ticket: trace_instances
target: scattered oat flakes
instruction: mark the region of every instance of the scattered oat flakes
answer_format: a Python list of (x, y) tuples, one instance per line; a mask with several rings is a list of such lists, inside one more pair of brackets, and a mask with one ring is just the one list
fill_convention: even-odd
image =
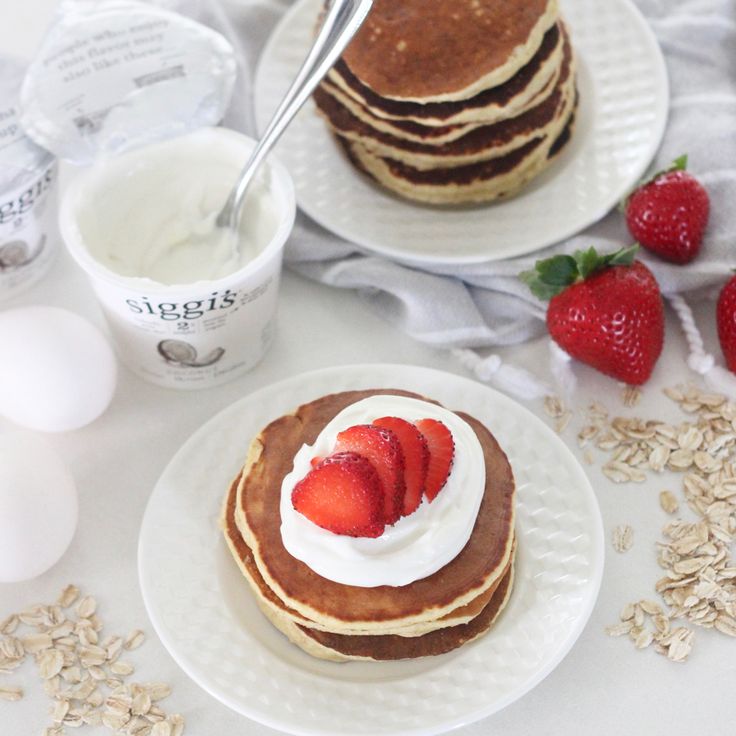
[(16, 701), (21, 700), (23, 696), (23, 692), (21, 688), (17, 687), (4, 687), (0, 686), (0, 700), (12, 701)]
[(612, 625), (606, 627), (605, 632), (610, 636), (620, 636), (628, 634), (631, 630), (633, 626), (633, 622), (629, 621), (625, 621), (620, 623)]
[(614, 528), (612, 536), (612, 543), (615, 550), (620, 553), (628, 551), (633, 545), (633, 529), (628, 525), (619, 525)]
[(544, 400), (544, 407), (545, 411), (550, 418), (559, 419), (566, 411), (564, 403), (558, 396), (546, 396)]
[(76, 607), (77, 614), (80, 618), (89, 619), (95, 613), (97, 606), (96, 600), (90, 596), (84, 596), (79, 602)]
[(136, 649), (141, 646), (145, 638), (144, 632), (140, 630), (134, 630), (127, 636), (124, 642), (124, 648), (129, 651)]
[(68, 608), (74, 604), (77, 600), (79, 598), (80, 592), (77, 586), (70, 584), (64, 588), (57, 601), (57, 604), (62, 608)]
[(151, 736), (171, 736), (171, 724), (166, 721), (161, 721), (156, 723), (151, 731)]
[(660, 505), (665, 512), (669, 514), (675, 514), (679, 509), (679, 504), (673, 493), (668, 490), (662, 490), (659, 495)]
[[(158, 724), (158, 733), (168, 736), (182, 736), (185, 721), (179, 713), (170, 715), (152, 703), (166, 698), (172, 691), (165, 683), (128, 684), (123, 680), (134, 672), (134, 664), (117, 659), (122, 651), (137, 649), (146, 638), (141, 630), (134, 630), (124, 639), (118, 636), (102, 637), (103, 624), (97, 613), (97, 602), (90, 596), (80, 597), (80, 590), (71, 584), (64, 589), (55, 604), (31, 606), (18, 614), (11, 614), (0, 623), (0, 673), (13, 671), (29, 656), (35, 659), (45, 692), (55, 702), (51, 711), (53, 724), (43, 731), (43, 736), (64, 736), (66, 728), (104, 725), (122, 736), (150, 736)], [(23, 694), (19, 687), (0, 685), (0, 700), (20, 700)]]
[(624, 388), (622, 395), (622, 400), (625, 407), (634, 407), (640, 402), (641, 396), (641, 390), (638, 386), (628, 385)]
[(562, 434), (565, 430), (569, 424), (573, 416), (571, 411), (566, 411), (556, 420), (554, 428), (557, 434)]
[(5, 618), (0, 624), (0, 634), (7, 635), (12, 635), (15, 631), (19, 623), (19, 619), (18, 616), (13, 614)]
[(57, 649), (46, 649), (38, 657), (39, 670), (40, 676), (44, 679), (50, 679), (59, 673), (64, 665), (64, 657), (62, 652)]
[[(736, 535), (736, 403), (721, 395), (705, 393), (693, 386), (667, 388), (664, 393), (691, 417), (676, 426), (661, 421), (609, 416), (603, 407), (589, 407), (587, 424), (595, 429), (583, 428), (577, 438), (582, 448), (589, 440), (610, 456), (601, 468), (605, 475), (616, 483), (641, 482), (646, 476), (645, 471), (661, 472), (666, 469), (683, 473), (684, 498), (697, 521), (672, 520), (663, 529), (663, 539), (658, 545), (658, 561), (666, 573), (655, 585), (664, 605), (644, 601), (626, 606), (621, 624), (606, 628), (610, 635), (627, 634), (637, 647), (646, 648), (652, 645), (656, 651), (677, 662), (685, 661), (692, 650), (694, 631), (683, 626), (671, 626), (672, 620), (685, 619), (698, 627), (714, 629), (729, 636), (736, 636), (736, 562), (730, 554)], [(680, 504), (671, 490), (659, 494), (660, 505), (669, 514), (678, 513)]]

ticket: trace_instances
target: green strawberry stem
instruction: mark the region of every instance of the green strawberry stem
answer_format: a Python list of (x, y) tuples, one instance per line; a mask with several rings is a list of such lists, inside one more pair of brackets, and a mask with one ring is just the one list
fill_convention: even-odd
[(534, 295), (544, 301), (549, 300), (573, 284), (584, 280), (596, 273), (614, 266), (631, 266), (639, 246), (635, 245), (609, 254), (601, 255), (592, 247), (584, 251), (577, 251), (570, 255), (559, 255), (543, 260), (536, 261), (535, 269), (520, 273), (519, 278), (527, 284)]
[(660, 177), (673, 172), (687, 170), (688, 158), (688, 154), (683, 154), (674, 160), (666, 169), (660, 170), (649, 176), (641, 180), (621, 201), (619, 205), (619, 211), (625, 213), (630, 198), (635, 192), (651, 183)]

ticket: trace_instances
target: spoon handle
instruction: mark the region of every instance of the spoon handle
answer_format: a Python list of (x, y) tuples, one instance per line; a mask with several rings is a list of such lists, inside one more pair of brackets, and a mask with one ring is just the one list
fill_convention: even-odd
[(218, 226), (237, 229), (245, 193), (259, 166), (267, 154), (280, 137), (292, 119), (303, 105), (316, 87), (337, 60), (362, 24), (371, 8), (374, 0), (332, 0), (321, 27), (309, 52), (298, 73), (278, 107), (261, 138), (244, 167), (224, 207), (216, 221)]

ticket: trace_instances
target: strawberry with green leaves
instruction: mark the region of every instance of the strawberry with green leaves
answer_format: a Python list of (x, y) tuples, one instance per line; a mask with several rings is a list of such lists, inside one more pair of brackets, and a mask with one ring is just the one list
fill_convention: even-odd
[(664, 334), (664, 313), (662, 297), (656, 280), (644, 263), (634, 260), (637, 246), (600, 256), (593, 248), (570, 255), (559, 255), (536, 263), (534, 270), (520, 275), (539, 299), (549, 300), (546, 321), (551, 338), (572, 357), (593, 367), (603, 373), (628, 384), (641, 385), (649, 379), (663, 346)]
[(634, 238), (642, 246), (666, 260), (679, 264), (689, 263), (700, 251), (710, 212), (710, 200), (707, 192), (700, 182), (687, 171), (687, 156), (681, 156), (669, 168), (656, 174), (637, 188), (623, 204), (628, 229)]

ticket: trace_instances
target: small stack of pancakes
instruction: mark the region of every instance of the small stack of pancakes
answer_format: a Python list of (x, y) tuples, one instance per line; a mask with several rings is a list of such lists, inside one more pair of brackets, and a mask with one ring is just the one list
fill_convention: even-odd
[(223, 518), (224, 533), (229, 548), (267, 618), (294, 643), (313, 656), (334, 661), (406, 659), (445, 653), (487, 633), (509, 599), (513, 580), (514, 536), (514, 480), (507, 458), (489, 431), (477, 420), (465, 414), (459, 414), (476, 432), (483, 450), (486, 469), (485, 494), (469, 541), (453, 560), (432, 575), (404, 586), (360, 587), (336, 583), (322, 577), (286, 551), (281, 538), (280, 494), (283, 478), (291, 471), (295, 454), (304, 443), (312, 444), (325, 425), (348, 405), (373, 395), (386, 393), (419, 398), (416, 394), (399, 391), (374, 390), (346, 392), (322, 397), (269, 424), (251, 444), (245, 465), (226, 495)]
[(385, 187), (409, 199), (436, 204), (479, 202), (512, 196), (548, 166), (570, 137), (577, 101), (575, 59), (567, 30), (559, 15), (556, 0), (376, 0), (368, 18), (339, 61), (314, 94), (316, 104), (353, 163)]

